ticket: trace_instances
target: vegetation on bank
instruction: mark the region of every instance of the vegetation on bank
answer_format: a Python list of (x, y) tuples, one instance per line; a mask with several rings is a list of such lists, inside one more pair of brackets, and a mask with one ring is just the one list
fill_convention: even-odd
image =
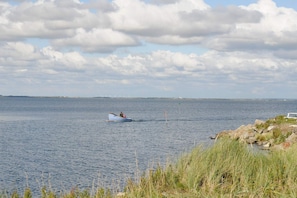
[(278, 150), (283, 150), (288, 148), (297, 143), (297, 118), (288, 118), (284, 115), (280, 115), (269, 119), (265, 121), (260, 120), (256, 120), (254, 124), (243, 125), (234, 130), (225, 130), (218, 133), (213, 139), (218, 139), (224, 137), (226, 137), (250, 144), (255, 144), (263, 147), (263, 149)]
[(231, 139), (222, 139), (209, 149), (204, 150), (200, 147), (196, 148), (192, 152), (181, 157), (177, 164), (173, 165), (169, 165), (165, 168), (160, 168), (151, 173), (146, 176), (141, 178), (140, 183), (135, 184), (131, 183), (127, 185), (128, 197), (279, 197), (283, 196), (288, 197), (296, 197), (297, 177), (297, 165), (296, 167), (297, 158), (295, 151), (296, 147), (283, 151), (270, 153), (257, 151), (251, 149), (247, 145)]
[[(138, 182), (129, 179), (123, 193), (114, 193), (109, 189), (99, 188), (93, 193), (87, 189), (73, 189), (65, 193), (56, 193), (45, 188), (41, 188), (41, 197), (46, 198), (53, 198), (57, 197), (68, 198), (84, 197), (85, 198), (93, 197), (100, 198), (125, 197), (129, 198), (140, 197), (221, 197), (297, 197), (297, 165), (297, 157), (295, 153), (296, 145), (284, 151), (270, 152), (261, 152), (251, 149), (251, 147), (238, 141), (223, 138), (217, 141), (214, 145), (209, 148), (198, 147), (180, 157), (178, 161), (174, 163), (170, 163), (163, 167), (160, 166), (154, 170), (149, 170), (140, 177)], [(28, 187), (22, 195), (17, 192), (2, 194), (0, 197), (14, 197), (12, 198), (22, 197), (26, 198), (35, 197)]]
[[(257, 130), (261, 132), (262, 133), (257, 134), (257, 140), (262, 142), (265, 141), (269, 141), (271, 144), (276, 145), (280, 144), (285, 142), (288, 137), (297, 131), (296, 127), (292, 127), (292, 126), (296, 126), (297, 122), (296, 119), (291, 118), (287, 118), (283, 115), (279, 115), (274, 118), (269, 119), (262, 123), (256, 124), (255, 126)], [(271, 128), (271, 130), (268, 129)]]

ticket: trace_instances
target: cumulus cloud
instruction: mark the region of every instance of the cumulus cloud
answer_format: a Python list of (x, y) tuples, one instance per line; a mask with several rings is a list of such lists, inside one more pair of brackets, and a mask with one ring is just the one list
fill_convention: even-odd
[[(187, 88), (193, 90), (184, 93), (194, 93), (194, 90), (217, 86), (221, 89), (223, 85), (232, 88), (235, 92), (243, 94), (241, 87), (262, 84), (259, 88), (249, 88), (250, 95), (259, 94), (268, 87), (285, 82), (288, 90), (293, 89), (297, 83), (296, 78), (297, 70), (296, 66), (297, 24), (297, 11), (291, 8), (277, 6), (273, 0), (260, 0), (253, 4), (237, 6), (233, 5), (212, 7), (202, 0), (153, 0), (149, 1), (139, 0), (91, 0), (87, 2), (76, 0), (56, 0), (46, 1), (42, 0), (32, 1), (0, 1), (0, 84), (0, 90), (6, 90), (2, 95), (16, 89), (16, 94), (22, 90), (17, 88), (16, 84), (21, 84), (28, 93), (34, 93), (39, 86), (46, 85), (50, 87), (47, 92), (58, 93), (59, 87), (77, 94), (74, 87), (68, 90), (67, 86), (85, 86), (90, 87), (91, 93), (100, 95), (100, 91), (96, 92), (96, 85), (106, 93), (111, 92), (117, 88), (115, 84), (123, 90), (134, 90), (134, 95), (146, 93), (142, 89), (155, 91), (161, 94), (168, 93), (177, 94), (181, 84), (186, 84)], [(146, 47), (143, 43), (148, 43), (155, 46), (154, 50), (148, 49), (137, 51)], [(192, 50), (182, 51), (190, 45)], [(38, 38), (39, 44), (31, 41)], [(82, 94), (88, 95), (85, 88)]]
[(28, 37), (35, 38), (35, 37), (48, 39), (59, 38), (63, 38), (75, 35), (76, 29), (81, 28), (88, 30), (98, 27), (108, 27), (109, 21), (106, 15), (102, 14), (102, 12), (92, 13), (78, 2), (74, 1), (42, 1), (40, 0), (34, 3), (30, 1), (29, 2), (25, 1), (16, 6), (9, 6), (9, 4), (3, 4), (0, 8), (2, 11), (0, 14), (0, 24), (1, 22), (0, 31), (1, 31), (0, 40), (21, 40)]
[(51, 61), (51, 64), (56, 65), (62, 65), (65, 67), (69, 67), (73, 69), (83, 69), (86, 62), (85, 58), (77, 52), (70, 52), (64, 53), (57, 51), (53, 50), (51, 47), (47, 47), (43, 49), (42, 48), (41, 52), (45, 57), (47, 60)]
[(72, 37), (66, 38), (56, 39), (52, 41), (52, 44), (57, 47), (62, 48), (66, 46), (69, 47), (78, 47), (87, 52), (111, 52), (115, 50), (116, 48), (124, 46), (133, 46), (138, 45), (138, 41), (132, 36), (127, 35), (120, 32), (114, 31), (111, 29), (93, 29), (89, 31), (85, 31), (87, 30), (80, 28), (76, 30), (76, 34)]
[(199, 10), (201, 11), (206, 9), (209, 7), (202, 1), (179, 1), (173, 2), (169, 4), (165, 4), (160, 6), (153, 4), (149, 4), (142, 1), (136, 0), (117, 0), (113, 2), (119, 7), (115, 12), (110, 13), (110, 17), (112, 22), (113, 28), (119, 30), (126, 32), (148, 37), (155, 37), (171, 35), (181, 36), (182, 34), (195, 29), (191, 21), (187, 22), (181, 18), (181, 14), (186, 13), (193, 10)]
[(3, 59), (11, 59), (20, 60), (33, 61), (40, 58), (40, 56), (36, 48), (33, 46), (32, 45), (21, 42), (8, 42), (8, 43), (1, 45), (0, 52), (2, 60)]
[(292, 36), (297, 33), (297, 22), (293, 19), (297, 18), (297, 13), (295, 10), (288, 8), (281, 8), (277, 7), (273, 1), (269, 0), (261, 0), (256, 4), (252, 4), (248, 6), (242, 6), (242, 9), (250, 11), (258, 12), (262, 14), (261, 20), (257, 23), (234, 23), (235, 27), (227, 34), (223, 35), (219, 35), (215, 38), (211, 38), (207, 41), (205, 43), (206, 46), (212, 49), (225, 51), (226, 50), (252, 50), (250, 51), (259, 50), (278, 50), (284, 48), (288, 50), (292, 49), (296, 46), (297, 38)]

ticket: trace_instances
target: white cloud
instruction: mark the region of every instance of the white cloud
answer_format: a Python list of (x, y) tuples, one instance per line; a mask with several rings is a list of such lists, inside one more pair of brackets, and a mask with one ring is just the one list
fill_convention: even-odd
[(113, 28), (126, 32), (132, 33), (144, 36), (160, 36), (168, 34), (177, 34), (191, 27), (191, 26), (180, 19), (180, 13), (189, 11), (194, 10), (204, 10), (209, 7), (202, 1), (189, 1), (191, 0), (184, 1), (180, 1), (174, 2), (170, 4), (165, 4), (160, 6), (153, 4), (149, 4), (142, 1), (136, 0), (115, 0), (114, 3), (118, 9), (114, 12), (110, 13), (110, 16), (112, 23)]
[(21, 40), (25, 38), (35, 37), (48, 39), (57, 38), (63, 38), (75, 35), (76, 29), (81, 28), (88, 30), (98, 27), (107, 27), (109, 23), (108, 17), (101, 12), (95, 13), (95, 14), (86, 9), (80, 4), (74, 1), (37, 1), (36, 3), (30, 2), (24, 2), (16, 6), (9, 6), (6, 4), (2, 7), (2, 11), (0, 14), (0, 21), (2, 25), (0, 27), (1, 34), (0, 35), (0, 40), (10, 39), (13, 40)]
[(234, 29), (228, 34), (223, 35), (219, 35), (215, 38), (211, 38), (206, 42), (206, 46), (216, 50), (235, 50), (233, 51), (242, 50), (252, 50), (250, 51), (259, 50), (276, 50), (286, 48), (287, 50), (294, 49), (297, 43), (297, 38), (293, 36), (297, 34), (297, 21), (293, 19), (297, 18), (297, 13), (294, 9), (276, 7), (276, 4), (271, 0), (261, 0), (256, 4), (252, 4), (248, 6), (242, 6), (243, 9), (251, 11), (257, 11), (262, 13), (261, 20), (257, 23), (236, 23)]
[(88, 52), (110, 52), (115, 50), (116, 48), (126, 46), (133, 46), (138, 45), (138, 43), (136, 39), (131, 36), (124, 34), (120, 32), (114, 31), (111, 29), (93, 29), (87, 32), (86, 30), (80, 28), (76, 30), (76, 32), (75, 36), (68, 38), (66, 38), (56, 39), (52, 41), (52, 44), (57, 47), (62, 48), (65, 46), (71, 47), (71, 46), (80, 48), (85, 51)]
[[(176, 94), (182, 92), (195, 95), (195, 90), (206, 91), (213, 90), (220, 94), (223, 87), (230, 89), (227, 93), (235, 92), (243, 95), (264, 93), (267, 88), (274, 86), (286, 86), (287, 93), (292, 97), (296, 96), (289, 90), (294, 90), (297, 83), (296, 53), (297, 37), (297, 11), (291, 8), (279, 7), (271, 0), (261, 0), (251, 5), (211, 7), (201, 0), (153, 0), (149, 1), (133, 0), (100, 0), (87, 3), (75, 0), (28, 1), (13, 4), (0, 2), (0, 88), (6, 95), (22, 93), (33, 94), (42, 86), (49, 86), (42, 95), (56, 95), (60, 93), (71, 95), (77, 94), (88, 95), (100, 95), (102, 89), (105, 94), (121, 89), (123, 93), (133, 90), (133, 95), (155, 93), (166, 95), (166, 93)], [(157, 44), (155, 49), (162, 45), (162, 49), (152, 51), (148, 49), (132, 53), (133, 47), (146, 48), (140, 43)], [(191, 45), (192, 52), (185, 52), (175, 46)], [(32, 41), (34, 39), (45, 43), (36, 46)], [(247, 92), (242, 91), (242, 87), (247, 87)], [(206, 53), (198, 52), (202, 47)], [(186, 86), (188, 90), (182, 90), (182, 85)], [(270, 90), (269, 95), (278, 93)], [(60, 87), (63, 91), (59, 92)]]
[(64, 66), (62, 67), (74, 69), (76, 70), (85, 69), (86, 60), (85, 59), (82, 55), (77, 52), (70, 52), (64, 53), (57, 51), (56, 51), (50, 47), (47, 47), (43, 49), (42, 48), (41, 52), (49, 62), (48, 64), (52, 64), (47, 66), (55, 65)]
[(20, 42), (8, 42), (4, 45), (1, 45), (0, 50), (1, 58), (9, 58), (17, 60), (25, 60), (29, 61), (38, 59), (40, 56), (38, 52), (36, 51), (35, 47), (29, 44), (24, 43)]

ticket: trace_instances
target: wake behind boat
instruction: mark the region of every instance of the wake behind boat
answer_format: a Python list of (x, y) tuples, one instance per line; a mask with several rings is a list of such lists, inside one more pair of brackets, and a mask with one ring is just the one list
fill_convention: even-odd
[(114, 113), (109, 113), (108, 118), (110, 119), (107, 121), (116, 122), (131, 122), (132, 120), (131, 118), (127, 118), (124, 116), (119, 116)]

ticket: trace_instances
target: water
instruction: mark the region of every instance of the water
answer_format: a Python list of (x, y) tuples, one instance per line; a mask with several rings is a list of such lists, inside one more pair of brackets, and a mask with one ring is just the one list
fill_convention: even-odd
[[(9, 191), (17, 189), (22, 193), (25, 186), (29, 186), (34, 192), (38, 192), (43, 185), (49, 186), (56, 191), (64, 190), (68, 191), (75, 186), (82, 188), (90, 188), (96, 183), (109, 186), (119, 181), (119, 188), (123, 187), (126, 178), (135, 178), (138, 171), (142, 172), (151, 167), (156, 163), (164, 163), (170, 157), (177, 157), (182, 153), (188, 151), (196, 145), (213, 143), (209, 137), (223, 130), (236, 128), (243, 124), (251, 124), (257, 119), (265, 120), (274, 116), (291, 112), (297, 112), (297, 100), (226, 100), (204, 99), (142, 99), (136, 98), (132, 99), (108, 98), (43, 98), (21, 97), (0, 97), (0, 190), (5, 189)], [(114, 123), (106, 122), (109, 112), (118, 113), (122, 111), (132, 118), (134, 122), (124, 123)]]

